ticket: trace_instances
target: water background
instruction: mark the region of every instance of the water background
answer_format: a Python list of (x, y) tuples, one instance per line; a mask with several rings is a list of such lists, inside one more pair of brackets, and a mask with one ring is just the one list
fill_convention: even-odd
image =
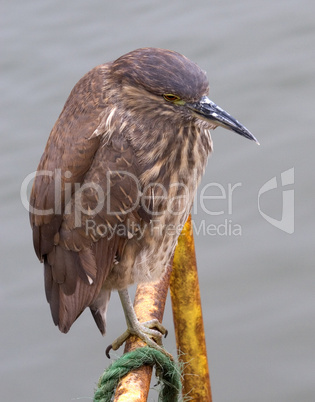
[[(315, 3), (307, 0), (273, 1), (269, 0), (183, 1), (131, 1), (61, 0), (27, 1), (1, 1), (1, 32), (0, 121), (1, 133), (0, 176), (1, 267), (0, 398), (4, 401), (62, 401), (91, 400), (96, 382), (109, 362), (104, 355), (104, 348), (126, 328), (117, 293), (112, 296), (108, 317), (108, 332), (105, 339), (101, 337), (88, 310), (83, 314), (65, 337), (54, 327), (44, 293), (42, 270), (33, 250), (27, 212), (20, 201), (20, 186), (25, 177), (36, 169), (50, 131), (72, 87), (89, 69), (138, 47), (151, 46), (177, 50), (196, 62), (207, 72), (210, 83), (210, 98), (245, 124), (262, 143), (259, 147), (237, 135), (219, 128), (212, 133), (215, 151), (210, 160), (201, 188), (210, 183), (218, 183), (207, 188), (207, 195), (218, 195), (230, 185), (241, 184), (234, 190), (231, 211), (225, 198), (206, 203), (206, 209), (223, 214), (209, 215), (197, 201), (194, 217), (196, 230), (196, 244), (213, 399), (217, 402), (315, 401), (315, 347), (314, 184)], [(294, 191), (295, 233), (289, 234), (268, 223), (258, 211), (258, 194), (261, 187), (273, 177), (277, 178), (278, 188), (263, 194), (260, 200), (261, 211), (279, 221), (282, 215), (282, 190)], [(171, 307), (168, 302), (164, 322), (171, 333), (164, 344), (170, 352), (175, 352)], [(281, 189), (281, 173), (294, 168), (294, 183)], [(224, 225), (233, 230), (237, 224), (241, 227), (241, 236), (224, 233)], [(202, 228), (204, 224), (216, 228), (207, 234)], [(157, 400), (157, 392), (151, 391), (150, 400)]]

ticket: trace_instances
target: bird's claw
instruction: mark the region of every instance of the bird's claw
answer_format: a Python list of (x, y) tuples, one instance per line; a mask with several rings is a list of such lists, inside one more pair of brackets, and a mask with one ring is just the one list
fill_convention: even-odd
[(162, 340), (163, 335), (166, 337), (168, 333), (167, 329), (156, 319), (154, 319), (143, 323), (137, 323), (137, 325), (131, 328), (131, 326), (110, 345), (106, 349), (106, 355), (109, 359), (110, 357), (109, 353), (111, 349), (116, 350), (126, 341), (129, 336), (133, 335), (137, 336), (149, 346), (160, 351), (171, 358), (173, 357), (167, 353), (163, 347)]
[(139, 325), (145, 326), (143, 327), (150, 329), (156, 333), (158, 332), (158, 335), (161, 339), (163, 335), (165, 338), (168, 334), (168, 330), (156, 319), (152, 319), (152, 320), (145, 322)]
[(110, 354), (109, 353), (112, 348), (112, 344), (111, 344), (106, 348), (105, 353), (107, 358), (110, 359)]

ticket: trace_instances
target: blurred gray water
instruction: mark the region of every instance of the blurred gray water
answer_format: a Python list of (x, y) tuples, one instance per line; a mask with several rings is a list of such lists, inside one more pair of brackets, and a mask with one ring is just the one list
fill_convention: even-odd
[[(96, 382), (109, 362), (104, 355), (104, 348), (126, 328), (117, 294), (112, 297), (108, 317), (108, 332), (105, 339), (101, 337), (89, 313), (85, 312), (65, 337), (54, 327), (44, 295), (42, 269), (34, 254), (27, 212), (20, 201), (20, 186), (25, 177), (36, 169), (50, 131), (71, 89), (81, 76), (95, 65), (114, 59), (130, 50), (145, 46), (169, 48), (183, 53), (207, 71), (211, 86), (210, 98), (231, 113), (251, 130), (261, 143), (260, 147), (234, 134), (219, 128), (213, 132), (214, 148), (201, 188), (206, 196), (221, 195), (236, 184), (230, 211), (227, 199), (197, 201), (194, 215), (198, 264), (213, 397), (215, 402), (315, 401), (315, 347), (314, 201), (314, 131), (315, 55), (314, 51), (315, 37), (314, 2), (304, 0), (283, 2), (267, 0), (243, 1), (115, 1), (12, 1), (1, 2), (1, 101), (1, 175), (1, 326), (0, 393), (2, 401), (60, 401), (91, 400)], [(261, 211), (274, 219), (287, 223), (292, 228), (294, 212), (294, 232), (290, 234), (272, 225), (258, 211), (258, 196), (260, 188), (275, 176), (279, 188), (264, 192), (260, 198)], [(171, 333), (164, 343), (170, 352), (175, 352), (171, 307), (168, 302), (164, 323)], [(291, 183), (281, 189), (281, 174), (287, 170)], [(283, 206), (282, 200), (294, 192), (295, 204)], [(229, 234), (236, 226), (240, 228), (241, 235)], [(153, 390), (149, 400), (157, 400), (157, 393)], [(211, 224), (208, 234), (204, 228)]]

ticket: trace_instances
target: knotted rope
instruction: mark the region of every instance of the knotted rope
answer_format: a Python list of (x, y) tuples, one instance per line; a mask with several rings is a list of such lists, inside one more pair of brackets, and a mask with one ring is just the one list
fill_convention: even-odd
[(120, 379), (133, 370), (145, 365), (156, 366), (156, 374), (161, 385), (161, 389), (159, 395), (159, 402), (173, 402), (178, 400), (181, 389), (181, 374), (179, 369), (175, 363), (171, 359), (161, 352), (150, 347), (143, 347), (127, 353), (122, 356), (108, 367), (100, 378), (98, 383), (98, 387), (94, 396), (94, 402), (111, 402)]

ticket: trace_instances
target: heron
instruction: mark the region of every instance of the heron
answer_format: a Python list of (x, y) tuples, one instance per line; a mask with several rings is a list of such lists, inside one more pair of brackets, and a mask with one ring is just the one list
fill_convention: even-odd
[(133, 283), (153, 282), (161, 278), (174, 252), (180, 231), (188, 218), (196, 191), (213, 147), (210, 131), (219, 126), (259, 143), (250, 131), (208, 97), (209, 85), (206, 73), (196, 64), (175, 51), (153, 48), (142, 48), (130, 52), (113, 61), (97, 66), (84, 75), (73, 88), (51, 132), (37, 169), (30, 197), (30, 216), (35, 252), (44, 266), (45, 291), (54, 324), (66, 334), (74, 322), (86, 308), (90, 309), (99, 330), (104, 336), (106, 331), (106, 314), (111, 292), (116, 289), (120, 297), (128, 329), (109, 346), (116, 350), (132, 334), (139, 336), (147, 345), (163, 351), (162, 338), (167, 330), (156, 320), (141, 324), (137, 319), (127, 289)]

